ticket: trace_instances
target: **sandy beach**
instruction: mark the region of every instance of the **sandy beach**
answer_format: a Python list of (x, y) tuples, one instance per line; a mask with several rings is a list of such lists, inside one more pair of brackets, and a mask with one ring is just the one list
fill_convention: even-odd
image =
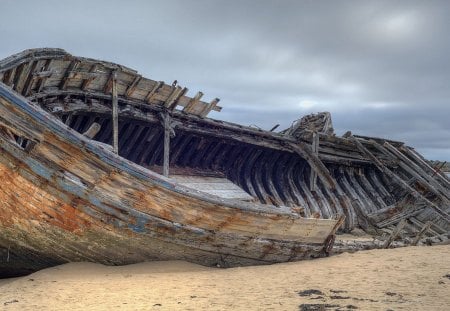
[(28, 276), (0, 281), (0, 308), (6, 310), (110, 310), (114, 309), (131, 310), (450, 310), (450, 245), (427, 247), (412, 247), (384, 250), (374, 250), (343, 254), (315, 260), (264, 266), (225, 269), (209, 268), (179, 261), (146, 263), (117, 267), (112, 267), (89, 263), (71, 263), (43, 270)]

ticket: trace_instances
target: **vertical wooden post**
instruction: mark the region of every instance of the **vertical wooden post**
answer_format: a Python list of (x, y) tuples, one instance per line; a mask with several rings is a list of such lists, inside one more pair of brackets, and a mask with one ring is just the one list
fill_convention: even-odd
[(171, 131), (170, 124), (171, 120), (170, 116), (168, 112), (167, 112), (163, 115), (164, 135), (164, 147), (163, 168), (163, 175), (167, 177), (169, 176), (169, 164), (170, 158), (169, 160), (170, 154), (170, 129)]
[(119, 141), (118, 136), (118, 104), (117, 83), (117, 73), (113, 71), (112, 80), (112, 110), (113, 132), (113, 149), (114, 153), (118, 154), (118, 145)]
[[(313, 132), (312, 135), (312, 148), (311, 148), (313, 153), (318, 156), (319, 152), (319, 135), (317, 132)], [(317, 175), (316, 170), (311, 167), (310, 178), (310, 190), (312, 191), (316, 191), (316, 189)]]

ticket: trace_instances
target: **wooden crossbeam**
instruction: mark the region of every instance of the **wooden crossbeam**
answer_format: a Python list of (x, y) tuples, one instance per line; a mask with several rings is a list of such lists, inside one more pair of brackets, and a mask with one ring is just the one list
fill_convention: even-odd
[(201, 117), (206, 117), (209, 113), (209, 112), (215, 108), (220, 100), (219, 98), (216, 98), (210, 102), (203, 110), (199, 115)]
[(72, 71), (76, 70), (78, 67), (80, 63), (80, 60), (72, 60), (67, 69), (65, 73), (64, 77), (61, 81), (59, 88), (64, 91), (67, 87), (67, 85), (71, 78)]
[(3, 83), (9, 86), (11, 86), (13, 83), (16, 72), (17, 67), (15, 67), (7, 71), (3, 78)]
[(127, 89), (125, 93), (125, 95), (127, 98), (131, 97), (134, 91), (136, 90), (137, 86), (141, 80), (142, 78), (142, 76), (140, 75), (136, 75), (133, 81)]
[(145, 100), (146, 102), (150, 104), (153, 97), (159, 90), (164, 84), (164, 82), (160, 81), (158, 81), (149, 92), (146, 97)]
[(185, 107), (184, 106), (183, 112), (190, 113), (193, 109), (198, 103), (204, 94), (203, 93), (199, 91), (188, 103)]
[[(36, 87), (36, 93), (37, 93), (41, 92), (44, 86), (46, 81), (54, 72), (49, 70), (52, 61), (51, 59), (47, 59), (44, 65), (41, 69), (40, 71), (35, 73), (39, 80), (38, 81)], [(46, 74), (41, 76), (40, 74), (42, 74), (45, 72)]]
[(27, 78), (25, 82), (22, 90), (22, 94), (25, 96), (28, 96), (31, 90), (32, 85), (34, 81), (34, 76), (33, 74), (35, 71), (39, 61), (37, 60), (32, 63), (31, 67), (28, 72)]
[[(94, 76), (95, 75), (91, 76), (86, 78), (85, 77), (82, 83), (81, 88), (83, 91), (87, 90), (90, 84), (95, 80), (97, 76), (96, 75)], [(97, 70), (98, 67), (97, 64), (93, 64), (90, 68), (89, 73), (91, 74), (95, 74)]]
[(14, 87), (17, 92), (20, 93), (22, 92), (22, 89), (26, 79), (28, 77), (29, 67), (32, 65), (29, 63), (22, 63), (18, 68), (18, 70), (14, 79)]
[(167, 101), (166, 100), (165, 106), (170, 110), (174, 110), (177, 106), (179, 99), (186, 94), (188, 90), (186, 87), (182, 88), (181, 87), (177, 87), (177, 90), (173, 92), (173, 93)]

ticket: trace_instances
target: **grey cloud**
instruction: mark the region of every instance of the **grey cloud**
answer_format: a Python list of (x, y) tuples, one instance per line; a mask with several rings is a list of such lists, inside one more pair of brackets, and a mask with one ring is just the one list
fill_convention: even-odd
[(48, 46), (61, 47), (73, 54), (103, 59), (127, 65), (154, 79), (169, 81), (176, 79), (190, 89), (191, 94), (202, 89), (207, 100), (220, 96), (224, 110), (213, 117), (243, 124), (254, 124), (267, 129), (278, 123), (284, 128), (303, 114), (325, 110), (332, 111), (335, 127), (340, 134), (346, 131), (401, 140), (415, 147), (428, 158), (450, 161), (450, 89), (447, 84), (450, 79), (450, 41), (448, 37), (450, 5), (449, 1), (275, 1), (261, 0), (129, 1), (79, 1), (75, 2), (49, 1), (7, 1), (0, 2), (0, 30), (2, 34), (1, 58), (26, 48)]

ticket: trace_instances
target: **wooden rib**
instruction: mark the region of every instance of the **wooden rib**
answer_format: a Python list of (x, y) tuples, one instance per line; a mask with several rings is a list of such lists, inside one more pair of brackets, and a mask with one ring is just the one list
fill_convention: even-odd
[(340, 186), (342, 187), (346, 194), (351, 200), (352, 209), (356, 215), (359, 224), (363, 229), (367, 229), (369, 227), (367, 219), (367, 214), (368, 214), (361, 203), (361, 200), (353, 188), (348, 181), (343, 169), (340, 167), (339, 182)]
[(265, 204), (269, 204), (270, 202), (269, 196), (266, 192), (263, 185), (262, 174), (263, 167), (265, 155), (268, 152), (266, 151), (260, 155), (259, 160), (256, 161), (256, 164), (252, 170), (252, 175), (253, 187), (261, 203)]
[(3, 83), (11, 87), (13, 83), (16, 72), (17, 67), (13, 67), (15, 68), (12, 68), (6, 72), (3, 78)]
[(255, 198), (258, 198), (258, 196), (253, 185), (252, 181), (252, 177), (253, 171), (256, 161), (261, 155), (263, 152), (263, 150), (259, 148), (256, 148), (252, 154), (248, 159), (248, 161), (246, 161), (246, 165), (244, 171), (245, 184), (249, 194)]
[(450, 189), (450, 180), (446, 177), (442, 175), (433, 168), (422, 158), (420, 154), (419, 154), (414, 150), (403, 146), (399, 148), (404, 152), (419, 165), (426, 171), (436, 178), (448, 189)]
[(448, 222), (450, 222), (450, 217), (447, 212), (443, 210), (414, 189), (409, 185), (401, 178), (386, 167), (368, 150), (361, 143), (357, 138), (353, 137), (353, 141), (354, 141), (358, 149), (368, 156), (372, 160), (379, 170), (389, 177), (400, 186), (411, 194), (415, 198), (418, 200), (421, 200), (425, 202), (433, 209), (444, 219)]
[(321, 212), (321, 218), (329, 218), (333, 216), (333, 214), (330, 207), (328, 203), (323, 196), (323, 194), (321, 192), (319, 186), (318, 188), (317, 186), (315, 191), (310, 191), (311, 194), (317, 203)]
[(275, 152), (275, 154), (265, 161), (264, 160), (265, 166), (264, 164), (265, 168), (263, 171), (264, 180), (263, 178), (263, 184), (266, 188), (268, 194), (269, 193), (274, 203), (274, 205), (279, 206), (283, 205), (284, 203), (277, 190), (274, 184), (274, 168), (277, 163), (278, 163), (280, 158), (283, 154), (284, 153), (279, 152)]
[(143, 135), (138, 142), (136, 148), (133, 152), (129, 158), (132, 161), (138, 164), (142, 164), (143, 154), (146, 152), (150, 150), (148, 140), (151, 139), (152, 135), (154, 135), (153, 128), (149, 126), (146, 126), (143, 130)]
[(147, 158), (145, 162), (146, 163), (150, 166), (155, 165), (161, 164), (163, 163), (164, 149), (164, 131), (160, 131), (160, 135), (158, 135), (152, 142), (153, 146), (152, 150), (154, 151)]
[[(51, 75), (47, 76), (41, 77), (38, 77), (38, 81), (36, 87), (36, 93), (40, 93), (45, 86), (45, 84), (47, 80)], [(51, 65), (52, 59), (47, 59), (45, 62), (44, 66), (41, 68), (40, 72), (49, 72), (49, 70)]]
[(142, 76), (140, 75), (136, 75), (134, 79), (127, 89), (125, 93), (125, 96), (128, 98), (132, 97), (132, 95), (136, 89), (138, 85), (142, 78)]
[(22, 89), (26, 79), (27, 79), (28, 75), (27, 76), (28, 70), (31, 65), (30, 63), (24, 63), (20, 65), (19, 64), (18, 70), (14, 79), (14, 89), (19, 93), (21, 93)]
[(72, 60), (69, 65), (62, 79), (59, 87), (61, 90), (65, 90), (67, 88), (67, 84), (68, 84), (70, 80), (70, 76), (72, 73), (72, 71), (76, 70), (78, 67), (80, 63), (80, 61), (78, 60)]
[(22, 94), (25, 96), (28, 96), (31, 90), (32, 85), (34, 81), (34, 75), (33, 75), (39, 62), (38, 60), (37, 60), (33, 62), (29, 70), (28, 71), (27, 77), (22, 90)]
[(236, 165), (234, 169), (236, 181), (237, 181), (239, 186), (244, 189), (247, 193), (249, 193), (249, 189), (247, 186), (245, 175), (245, 167), (247, 163), (247, 159), (255, 152), (255, 148), (253, 147), (248, 147), (239, 157), (237, 162), (236, 160)]
[(201, 117), (206, 117), (209, 113), (209, 112), (215, 108), (220, 100), (219, 98), (216, 98), (213, 100), (206, 106), (205, 107), (199, 115)]
[(186, 88), (176, 87), (176, 88), (173, 93), (169, 97), (165, 104), (166, 107), (170, 110), (174, 110), (177, 106), (179, 99), (187, 93), (188, 89)]
[[(311, 148), (313, 153), (317, 156), (318, 156), (319, 152), (319, 137), (318, 133), (314, 132), (312, 134), (312, 144)], [(310, 174), (309, 186), (311, 191), (315, 191), (316, 187), (317, 177), (317, 172), (313, 169)]]
[(141, 141), (144, 135), (144, 132), (145, 126), (138, 124), (136, 129), (129, 142), (125, 148), (123, 148), (123, 152), (122, 152), (128, 159), (130, 156), (130, 154), (134, 149), (137, 141)]
[(194, 108), (198, 103), (202, 97), (203, 95), (203, 93), (199, 91), (188, 103), (185, 107), (184, 106), (183, 112), (190, 113), (194, 110)]
[(406, 171), (422, 183), (429, 191), (440, 197), (447, 205), (450, 198), (450, 192), (446, 189), (426, 172), (399, 151), (393, 146), (386, 141), (383, 146), (390, 152), (400, 160), (399, 165)]
[(287, 167), (286, 181), (287, 180), (292, 197), (297, 205), (301, 207), (306, 217), (310, 216), (309, 209), (301, 193), (300, 193), (296, 184), (294, 181), (294, 171), (296, 176), (302, 174), (302, 171), (306, 163), (304, 164), (297, 159), (293, 157), (289, 164)]
[(331, 189), (336, 189), (336, 183), (334, 179), (330, 174), (328, 170), (316, 154), (314, 154), (309, 146), (299, 141), (297, 145), (292, 143), (288, 143), (294, 152), (298, 153), (302, 158), (306, 160), (312, 169), (316, 171), (323, 184)]
[(211, 166), (216, 156), (223, 148), (224, 147), (221, 141), (218, 141), (212, 149), (205, 158), (203, 163), (202, 167), (206, 169), (207, 168), (211, 168)]
[(177, 148), (173, 148), (173, 153), (170, 159), (170, 164), (175, 164), (177, 163), (180, 156), (182, 154), (185, 152), (185, 147), (188, 145), (192, 138), (193, 137), (189, 135), (180, 134), (176, 135), (179, 137), (181, 136), (180, 140), (181, 140), (179, 144), (175, 147)]
[(287, 174), (287, 165), (289, 161), (293, 158), (292, 154), (284, 153), (281, 159), (277, 165), (278, 167), (274, 173), (274, 183), (277, 190), (285, 205), (288, 206), (295, 206), (294, 199), (293, 199), (289, 190), (289, 186), (287, 183), (285, 178)]
[(322, 211), (309, 189), (309, 178), (306, 182), (305, 178), (310, 175), (304, 174), (300, 175), (302, 176), (296, 176), (296, 178), (298, 182), (300, 191), (303, 193), (303, 196), (308, 204), (310, 212), (312, 217), (322, 217)]
[(148, 104), (151, 104), (151, 101), (153, 97), (159, 90), (164, 84), (164, 82), (160, 81), (158, 81), (149, 92), (146, 97), (145, 100)]
[[(84, 79), (81, 86), (81, 90), (85, 91), (86, 90), (88, 89), (90, 84), (94, 81), (96, 77), (94, 76), (91, 77), (87, 79)], [(93, 64), (90, 68), (89, 72), (91, 73), (95, 73), (97, 70), (98, 66), (97, 64)]]
[(347, 175), (349, 181), (359, 198), (365, 213), (370, 213), (377, 210), (377, 209), (373, 202), (366, 193), (361, 185), (359, 184), (357, 179), (355, 175), (355, 169), (353, 168), (347, 168), (345, 171)]

